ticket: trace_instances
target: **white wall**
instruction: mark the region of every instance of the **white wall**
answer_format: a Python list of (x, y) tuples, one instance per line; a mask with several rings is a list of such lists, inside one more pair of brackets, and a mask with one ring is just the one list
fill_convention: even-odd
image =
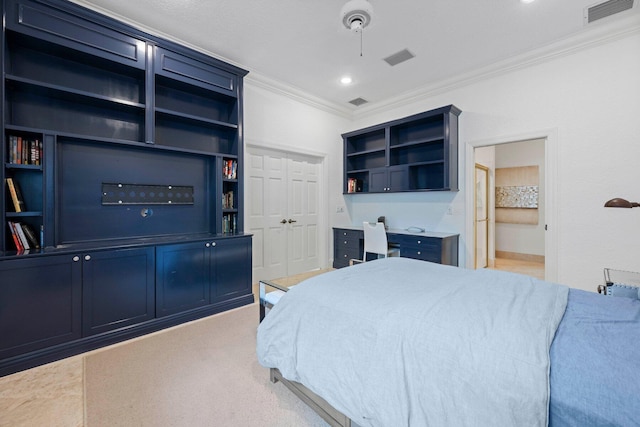
[[(326, 153), (328, 161), (328, 190), (326, 211), (329, 219), (328, 235), (331, 226), (353, 224), (385, 214), (391, 228), (402, 228), (414, 225), (437, 231), (458, 232), (461, 236), (460, 265), (466, 266), (472, 250), (473, 236), (466, 236), (468, 214), (465, 208), (466, 188), (466, 145), (485, 140), (504, 140), (514, 136), (551, 131), (557, 154), (555, 182), (557, 223), (551, 224), (557, 236), (557, 282), (592, 291), (602, 280), (602, 268), (607, 267), (640, 271), (640, 209), (604, 209), (603, 203), (614, 196), (640, 201), (640, 167), (636, 164), (640, 154), (640, 33), (632, 30), (627, 36), (600, 44), (596, 43), (570, 54), (557, 55), (548, 60), (416, 100), (352, 121), (252, 84), (249, 79), (245, 87), (245, 136), (248, 143), (270, 145)], [(342, 195), (342, 144), (340, 133), (442, 106), (452, 103), (463, 110), (460, 120), (460, 191), (373, 195)], [(342, 206), (347, 206), (344, 214), (335, 213)], [(331, 242), (325, 251), (331, 254)]]
[(495, 150), (495, 168), (504, 168), (526, 166), (538, 166), (539, 174), (539, 202), (537, 211), (538, 215), (538, 224), (495, 223), (495, 250), (524, 254), (537, 255), (545, 255), (545, 173), (545, 140), (534, 140), (496, 145)]
[[(370, 116), (353, 124), (353, 129), (453, 103), (463, 111), (460, 120), (460, 191), (456, 193), (421, 193), (410, 195), (358, 195), (345, 198), (352, 223), (384, 213), (393, 227), (420, 225), (436, 231), (455, 231), (461, 233), (461, 265), (467, 265), (467, 254), (472, 253), (472, 236), (466, 236), (465, 194), (466, 166), (465, 145), (478, 141), (499, 139), (550, 130), (554, 132), (557, 151), (556, 201), (557, 223), (552, 225), (557, 236), (557, 281), (574, 287), (592, 290), (602, 282), (602, 268), (609, 267), (640, 271), (640, 209), (604, 209), (603, 203), (614, 196), (640, 201), (640, 168), (637, 164), (640, 154), (640, 34), (636, 31), (623, 38), (585, 48), (571, 54), (561, 55), (544, 62), (461, 87)], [(446, 215), (449, 207), (453, 207), (453, 215)]]

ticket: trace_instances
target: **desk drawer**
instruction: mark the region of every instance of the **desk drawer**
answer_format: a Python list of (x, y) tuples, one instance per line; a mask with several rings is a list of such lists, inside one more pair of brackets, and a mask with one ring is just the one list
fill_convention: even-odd
[(434, 250), (439, 251), (441, 247), (442, 243), (441, 239), (430, 237), (420, 236), (400, 235), (398, 234), (393, 236), (393, 242), (399, 244), (401, 248), (408, 247), (417, 248), (415, 249)]
[(441, 263), (442, 259), (440, 250), (435, 250), (432, 248), (428, 248), (420, 249), (409, 247), (401, 247), (400, 253), (401, 257), (410, 258), (424, 261), (428, 261), (437, 263)]
[(359, 248), (363, 233), (360, 231), (355, 230), (339, 229), (335, 229), (334, 232), (334, 245), (336, 249), (343, 247)]
[(362, 255), (357, 248), (352, 248), (342, 247), (336, 249), (334, 253), (334, 268), (340, 268), (348, 266), (351, 259), (361, 259)]

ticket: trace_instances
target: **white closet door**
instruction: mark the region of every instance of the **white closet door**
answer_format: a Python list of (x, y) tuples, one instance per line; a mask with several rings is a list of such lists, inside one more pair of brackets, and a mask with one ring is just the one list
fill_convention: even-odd
[(287, 163), (288, 167), (288, 214), (287, 219), (288, 231), (288, 275), (299, 274), (319, 267), (319, 231), (318, 227), (319, 213), (319, 179), (320, 163), (313, 162), (314, 158), (299, 155), (289, 154)]
[(247, 231), (253, 234), (253, 281), (283, 277), (309, 271), (320, 267), (318, 214), (320, 196), (319, 192), (321, 163), (314, 157), (252, 147), (247, 153), (248, 176), (245, 182)]

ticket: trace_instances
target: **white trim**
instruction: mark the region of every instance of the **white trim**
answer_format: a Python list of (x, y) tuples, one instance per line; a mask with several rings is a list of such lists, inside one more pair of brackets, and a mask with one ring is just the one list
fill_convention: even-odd
[(275, 94), (287, 97), (293, 100), (310, 106), (317, 109), (351, 120), (353, 120), (353, 112), (348, 106), (342, 106), (327, 100), (319, 98), (302, 90), (267, 77), (252, 70), (244, 79), (245, 89), (248, 84), (266, 90)]
[[(473, 236), (474, 218), (473, 206), (474, 188), (475, 148), (530, 140), (545, 139), (545, 223), (547, 227), (545, 234), (545, 280), (555, 282), (559, 276), (558, 256), (559, 252), (559, 234), (556, 227), (559, 222), (559, 212), (557, 200), (558, 178), (558, 151), (559, 145), (557, 128), (534, 131), (523, 134), (499, 136), (485, 140), (469, 141), (465, 144), (466, 171), (465, 182), (466, 193), (465, 198), (465, 220), (466, 236)], [(465, 249), (467, 268), (473, 268), (473, 247), (475, 243), (471, 237), (467, 237)]]

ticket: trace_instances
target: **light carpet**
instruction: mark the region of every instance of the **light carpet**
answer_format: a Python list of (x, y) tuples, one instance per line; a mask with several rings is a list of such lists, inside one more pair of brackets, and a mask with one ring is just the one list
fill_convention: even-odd
[(258, 321), (258, 305), (253, 304), (192, 322), (88, 355), (85, 359), (86, 426), (90, 427), (109, 426), (269, 426), (277, 427), (302, 426), (328, 426), (325, 422), (282, 384), (269, 382), (269, 371), (257, 362), (255, 346)]

